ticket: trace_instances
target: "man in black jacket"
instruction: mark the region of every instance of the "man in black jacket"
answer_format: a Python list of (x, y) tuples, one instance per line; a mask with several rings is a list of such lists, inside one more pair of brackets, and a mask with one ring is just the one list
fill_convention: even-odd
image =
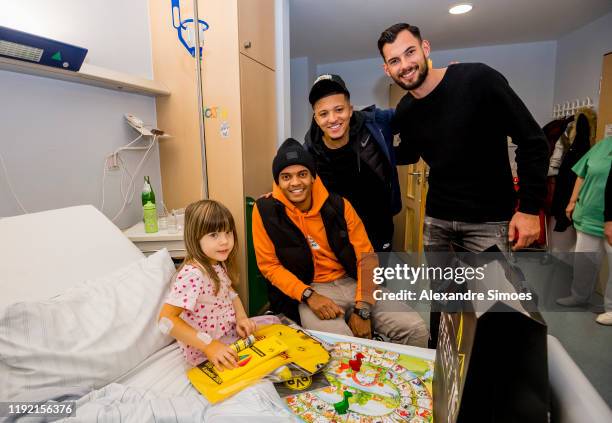
[(393, 145), (393, 132), (390, 125), (393, 117), (393, 110), (382, 110), (372, 106), (360, 111), (353, 110), (350, 100), (350, 95), (341, 76), (325, 74), (316, 78), (309, 95), (309, 100), (313, 108), (313, 117), (310, 129), (305, 137), (305, 148), (310, 152), (316, 163), (317, 172), (328, 189), (348, 199), (362, 220), (375, 251), (380, 252), (390, 252), (393, 233), (393, 216), (401, 210), (401, 199)]

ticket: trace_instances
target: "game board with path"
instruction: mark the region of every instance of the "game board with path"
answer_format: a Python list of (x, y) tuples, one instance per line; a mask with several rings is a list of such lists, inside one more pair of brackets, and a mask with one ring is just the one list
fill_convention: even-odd
[(429, 422), (433, 422), (432, 380), (434, 361), (355, 342), (337, 342), (332, 353), (332, 359), (324, 372), (331, 385), (321, 389), (289, 396), (284, 398), (290, 410), (306, 422)]

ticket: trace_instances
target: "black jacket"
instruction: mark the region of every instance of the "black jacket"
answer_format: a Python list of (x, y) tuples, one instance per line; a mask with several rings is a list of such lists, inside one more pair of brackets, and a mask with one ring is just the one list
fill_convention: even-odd
[[(383, 245), (391, 242), (393, 234), (393, 216), (401, 210), (401, 197), (393, 147), (393, 131), (390, 125), (393, 114), (392, 110), (382, 110), (371, 106), (361, 111), (354, 111), (350, 123), (349, 145), (337, 150), (331, 150), (325, 146), (322, 138), (323, 133), (313, 118), (310, 128), (305, 137), (305, 147), (312, 155), (315, 160), (318, 174), (329, 191), (339, 194), (349, 200), (362, 220), (375, 250), (380, 251)], [(354, 165), (344, 160), (337, 160), (338, 156), (344, 153), (340, 150), (344, 150), (345, 157), (354, 156)]]

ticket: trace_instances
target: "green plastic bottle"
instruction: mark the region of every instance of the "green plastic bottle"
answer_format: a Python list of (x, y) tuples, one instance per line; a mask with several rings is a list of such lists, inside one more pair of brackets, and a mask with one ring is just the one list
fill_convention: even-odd
[(152, 186), (150, 182), (149, 176), (144, 176), (144, 184), (141, 196), (143, 208), (145, 206), (147, 202), (150, 202), (155, 205), (156, 204), (155, 199), (155, 195)]
[(149, 201), (143, 206), (144, 223), (145, 227), (145, 233), (154, 233), (158, 232), (158, 228), (157, 213), (155, 204), (154, 204)]

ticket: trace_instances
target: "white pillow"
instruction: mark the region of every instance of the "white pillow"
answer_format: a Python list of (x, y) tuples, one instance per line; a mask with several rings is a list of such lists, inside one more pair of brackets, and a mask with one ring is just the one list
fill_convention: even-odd
[(157, 317), (171, 277), (175, 269), (168, 252), (164, 249), (101, 278), (84, 281), (64, 293), (45, 301), (14, 303), (0, 312), (0, 401), (21, 398), (33, 398), (50, 390), (96, 389), (107, 384), (134, 367), (150, 355), (170, 343), (172, 338), (162, 335), (157, 327)]

